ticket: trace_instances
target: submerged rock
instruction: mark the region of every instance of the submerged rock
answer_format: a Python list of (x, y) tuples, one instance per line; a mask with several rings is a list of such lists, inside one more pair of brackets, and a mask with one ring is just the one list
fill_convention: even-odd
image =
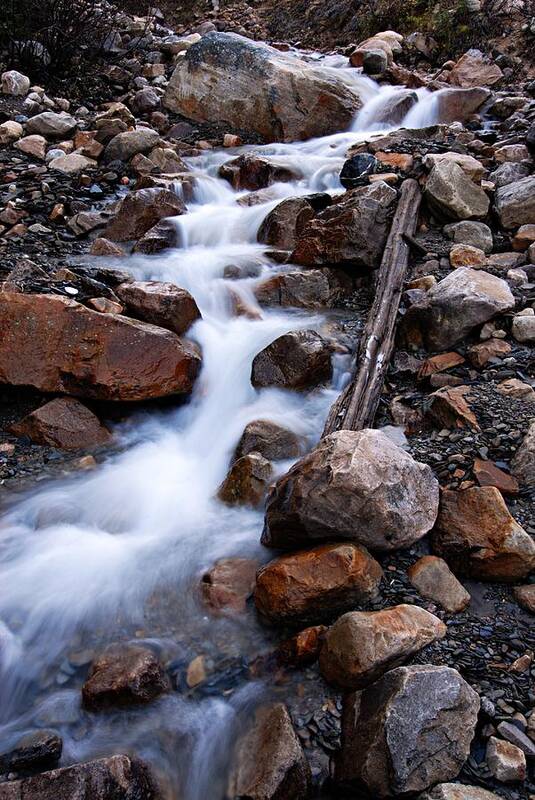
[(83, 706), (92, 711), (98, 711), (112, 707), (121, 707), (148, 703), (169, 689), (169, 682), (158, 660), (152, 651), (144, 647), (132, 645), (112, 645), (92, 664), (88, 677), (82, 688)]

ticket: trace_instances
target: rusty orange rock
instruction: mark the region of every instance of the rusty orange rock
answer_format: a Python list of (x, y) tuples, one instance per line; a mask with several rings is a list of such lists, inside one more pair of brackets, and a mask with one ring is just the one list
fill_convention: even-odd
[(466, 399), (466, 395), (470, 392), (469, 387), (465, 386), (450, 387), (446, 386), (433, 393), (430, 398), (429, 416), (437, 423), (443, 427), (448, 428), (470, 428), (474, 430), (480, 430), (477, 420)]

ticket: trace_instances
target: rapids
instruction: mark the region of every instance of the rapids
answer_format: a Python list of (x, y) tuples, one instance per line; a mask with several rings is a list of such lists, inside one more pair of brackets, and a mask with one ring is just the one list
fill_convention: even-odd
[[(260, 313), (252, 292), (256, 283), (277, 268), (256, 240), (258, 227), (268, 212), (283, 198), (318, 191), (341, 191), (338, 175), (348, 147), (373, 131), (389, 128), (376, 122), (398, 87), (380, 87), (357, 70), (345, 68), (340, 57), (317, 59), (327, 73), (334, 70), (359, 91), (366, 101), (351, 130), (312, 141), (208, 152), (188, 162), (197, 180), (187, 214), (175, 220), (182, 246), (154, 257), (133, 256), (122, 262), (137, 278), (169, 280), (192, 292), (203, 316), (187, 334), (203, 348), (203, 369), (190, 402), (178, 408), (141, 414), (114, 431), (124, 449), (90, 473), (46, 485), (7, 508), (0, 525), (0, 751), (8, 749), (23, 734), (44, 726), (58, 729), (64, 740), (63, 765), (117, 752), (137, 753), (156, 769), (173, 799), (198, 800), (223, 797), (231, 748), (244, 717), (271, 691), (265, 683), (244, 679), (246, 657), (267, 648), (270, 636), (257, 625), (253, 613), (233, 620), (208, 618), (196, 600), (195, 587), (203, 571), (223, 556), (251, 556), (266, 561), (270, 556), (259, 544), (263, 520), (262, 511), (225, 507), (215, 497), (243, 428), (250, 421), (261, 418), (279, 422), (305, 437), (310, 447), (318, 439), (330, 404), (347, 380), (347, 359), (337, 355), (332, 386), (303, 395), (277, 389), (254, 390), (250, 383), (251, 359), (280, 334), (303, 327), (323, 328), (327, 317), (289, 310), (262, 310), (260, 320), (233, 316), (231, 288)], [(134, 639), (157, 649), (177, 681), (178, 689), (145, 708), (89, 715), (80, 708), (80, 685), (93, 654), (111, 641)], [(236, 203), (246, 192), (235, 192), (216, 175), (222, 162), (250, 150), (291, 166), (300, 177), (296, 182), (275, 184), (271, 201), (250, 208)], [(189, 692), (182, 679), (189, 660), (204, 653), (214, 677), (205, 691)], [(419, 89), (419, 101), (405, 121), (415, 128), (436, 122), (436, 97)], [(243, 268), (245, 278), (229, 281), (223, 277), (226, 266)], [(275, 465), (281, 474), (290, 464)]]

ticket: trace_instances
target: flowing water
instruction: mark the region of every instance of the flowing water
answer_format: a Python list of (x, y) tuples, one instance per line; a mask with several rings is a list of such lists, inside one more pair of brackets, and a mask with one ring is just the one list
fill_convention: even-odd
[[(50, 484), (9, 508), (0, 525), (0, 751), (7, 749), (23, 734), (41, 727), (54, 727), (65, 738), (62, 765), (117, 752), (137, 753), (154, 767), (173, 797), (188, 800), (223, 797), (231, 749), (243, 720), (270, 691), (264, 681), (246, 679), (247, 658), (269, 647), (267, 636), (256, 623), (253, 613), (232, 619), (208, 617), (195, 596), (199, 576), (219, 558), (229, 556), (271, 557), (258, 545), (264, 517), (261, 511), (223, 506), (215, 497), (245, 424), (256, 419), (268, 419), (295, 430), (311, 447), (319, 436), (330, 404), (347, 380), (347, 357), (335, 356), (333, 385), (303, 395), (277, 389), (255, 390), (249, 381), (253, 356), (280, 335), (300, 327), (323, 329), (326, 317), (292, 310), (259, 310), (253, 295), (254, 285), (278, 268), (256, 241), (258, 227), (269, 211), (283, 198), (318, 191), (341, 191), (338, 175), (348, 147), (371, 131), (389, 128), (376, 123), (399, 88), (382, 88), (332, 57), (318, 62), (357, 89), (366, 102), (350, 131), (306, 142), (209, 152), (188, 162), (195, 175), (194, 195), (186, 215), (176, 219), (181, 247), (150, 258), (134, 256), (120, 263), (138, 278), (168, 280), (192, 292), (203, 316), (187, 334), (202, 347), (203, 367), (190, 403), (170, 411), (156, 410), (115, 431), (125, 450), (88, 475)], [(156, 649), (174, 677), (177, 690), (144, 708), (90, 715), (80, 708), (80, 687), (92, 656), (108, 642), (135, 640)], [(250, 149), (290, 166), (299, 179), (271, 187), (270, 201), (249, 207), (236, 203), (246, 192), (237, 193), (216, 175), (222, 162)], [(419, 89), (419, 101), (407, 117), (412, 128), (436, 123), (436, 98)], [(199, 654), (205, 655), (209, 679), (201, 691), (190, 693), (183, 679), (188, 662)], [(235, 291), (259, 318), (233, 315)], [(230, 280), (223, 277), (228, 266), (242, 271), (243, 278)], [(282, 474), (290, 464), (280, 462), (275, 468)]]

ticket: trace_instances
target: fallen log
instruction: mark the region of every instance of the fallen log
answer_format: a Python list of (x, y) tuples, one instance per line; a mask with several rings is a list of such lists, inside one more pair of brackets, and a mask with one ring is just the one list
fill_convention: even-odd
[(421, 199), (421, 191), (416, 180), (407, 178), (402, 185), (398, 204), (379, 270), (375, 298), (357, 350), (353, 368), (354, 377), (332, 406), (323, 432), (324, 436), (335, 431), (344, 429), (355, 430), (371, 427), (376, 413), (384, 381), (393, 351), (398, 310), (409, 258), (409, 242), (415, 233)]

